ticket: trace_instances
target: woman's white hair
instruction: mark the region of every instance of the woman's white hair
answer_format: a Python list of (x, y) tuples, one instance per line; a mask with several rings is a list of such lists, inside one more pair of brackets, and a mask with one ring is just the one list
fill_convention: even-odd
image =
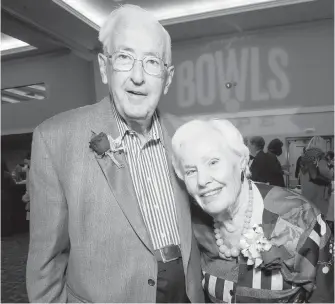
[(102, 44), (104, 52), (110, 52), (111, 41), (113, 34), (117, 31), (117, 27), (123, 22), (130, 20), (142, 20), (139, 22), (157, 24), (162, 30), (164, 38), (165, 49), (164, 54), (164, 60), (167, 65), (170, 66), (172, 61), (171, 48), (171, 39), (169, 33), (165, 29), (153, 15), (147, 11), (138, 6), (134, 5), (128, 4), (121, 6), (110, 13), (110, 14), (106, 19), (100, 30), (99, 35), (99, 40)]
[[(248, 164), (249, 160), (249, 148), (244, 144), (244, 140), (241, 134), (235, 126), (230, 121), (222, 119), (212, 119), (210, 120), (193, 120), (186, 123), (177, 129), (172, 139), (172, 147), (173, 153), (172, 160), (173, 166), (178, 177), (183, 180), (182, 169), (180, 165), (181, 150), (184, 143), (189, 140), (194, 139), (199, 130), (208, 129), (218, 133), (221, 138), (220, 141), (222, 145), (229, 148), (234, 154), (240, 158), (241, 169), (244, 173), (246, 177), (250, 177), (250, 172)], [(200, 142), (201, 138), (198, 139)]]

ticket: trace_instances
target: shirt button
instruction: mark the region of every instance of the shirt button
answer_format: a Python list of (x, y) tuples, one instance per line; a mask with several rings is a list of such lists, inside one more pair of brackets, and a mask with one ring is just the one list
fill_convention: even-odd
[(151, 286), (155, 286), (155, 281), (153, 279), (149, 279), (148, 282), (149, 285)]

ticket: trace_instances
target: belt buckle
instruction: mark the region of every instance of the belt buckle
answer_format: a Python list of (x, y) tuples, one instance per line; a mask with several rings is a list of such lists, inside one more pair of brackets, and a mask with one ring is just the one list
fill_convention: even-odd
[[(175, 257), (171, 258), (167, 258), (163, 249), (165, 248), (160, 248), (159, 251), (160, 251), (163, 262), (164, 263), (165, 263), (176, 260), (180, 258), (180, 256)], [(174, 245), (177, 246), (179, 249), (179, 246), (178, 245)], [(169, 247), (168, 245), (167, 247)]]

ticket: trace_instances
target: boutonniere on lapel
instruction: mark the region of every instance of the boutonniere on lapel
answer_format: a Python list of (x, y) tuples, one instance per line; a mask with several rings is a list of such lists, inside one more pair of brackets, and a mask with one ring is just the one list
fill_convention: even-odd
[(118, 153), (126, 151), (125, 150), (122, 144), (122, 140), (120, 136), (118, 138), (114, 139), (109, 135), (102, 132), (97, 135), (93, 132), (93, 136), (90, 141), (89, 143), (89, 147), (94, 151), (99, 158), (109, 157), (118, 168), (124, 167), (124, 165), (119, 163), (115, 157), (115, 153)]

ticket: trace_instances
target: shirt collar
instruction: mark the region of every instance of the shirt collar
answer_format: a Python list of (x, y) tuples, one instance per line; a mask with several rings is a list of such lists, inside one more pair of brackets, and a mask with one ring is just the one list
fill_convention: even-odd
[[(123, 141), (123, 139), (126, 134), (130, 134), (135, 133), (136, 135), (136, 132), (129, 128), (129, 127), (123, 118), (119, 113), (116, 108), (113, 100), (111, 98), (111, 104), (113, 113), (116, 120), (119, 132), (122, 139)], [(152, 122), (151, 127), (149, 133), (149, 140), (160, 140), (163, 144), (162, 135), (162, 131), (158, 117), (157, 111), (155, 111), (153, 116), (152, 118)]]

